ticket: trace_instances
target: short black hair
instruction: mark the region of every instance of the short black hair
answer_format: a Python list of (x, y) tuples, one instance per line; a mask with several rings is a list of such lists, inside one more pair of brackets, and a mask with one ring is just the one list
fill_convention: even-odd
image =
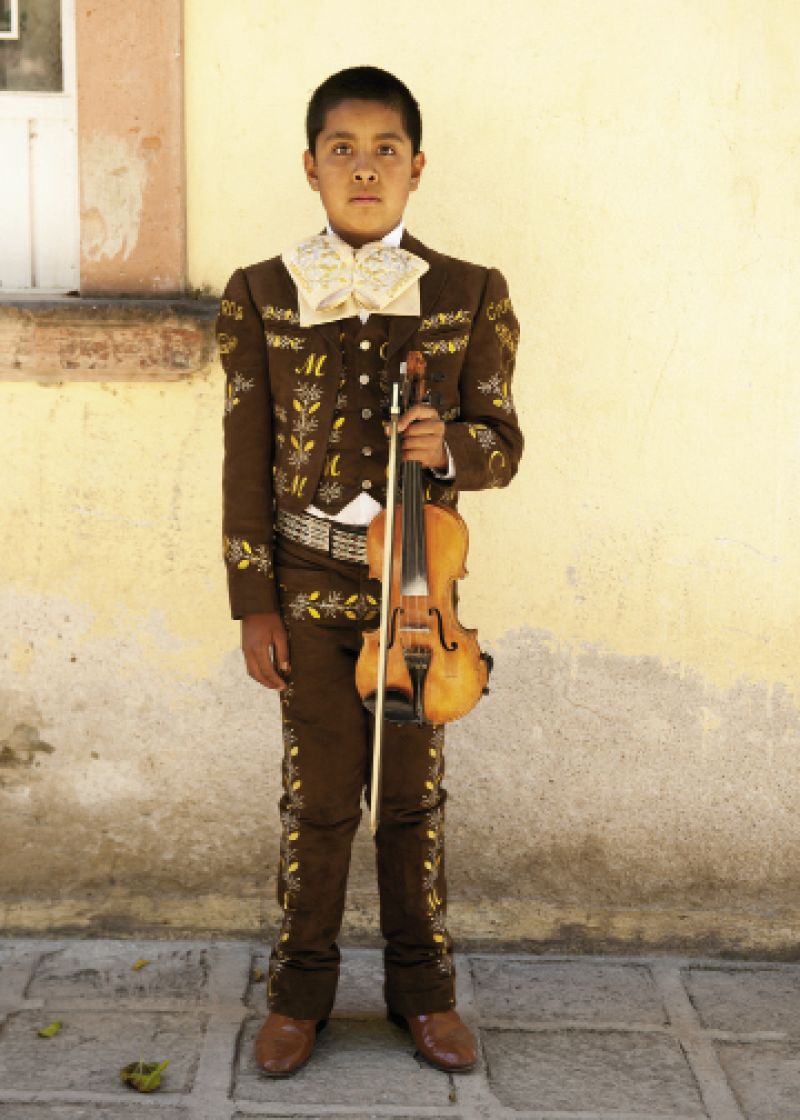
[(309, 151), (314, 154), (318, 136), (323, 129), (328, 111), (346, 100), (374, 101), (395, 109), (401, 114), (405, 130), (411, 140), (414, 156), (421, 150), (422, 126), (419, 105), (405, 84), (391, 73), (373, 66), (358, 66), (339, 71), (328, 78), (314, 91), (308, 105), (306, 119), (306, 134)]

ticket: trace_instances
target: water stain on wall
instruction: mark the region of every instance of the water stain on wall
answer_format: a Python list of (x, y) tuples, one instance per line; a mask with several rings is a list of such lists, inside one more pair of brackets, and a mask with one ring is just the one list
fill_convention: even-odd
[(0, 786), (10, 785), (15, 771), (28, 770), (39, 765), (39, 759), (42, 754), (52, 754), (55, 750), (55, 746), (41, 739), (38, 728), (25, 722), (16, 724), (8, 735), (0, 740)]

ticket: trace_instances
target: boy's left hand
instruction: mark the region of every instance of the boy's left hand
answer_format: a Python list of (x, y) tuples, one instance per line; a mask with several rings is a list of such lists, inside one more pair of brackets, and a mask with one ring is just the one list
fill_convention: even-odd
[(445, 471), (449, 461), (444, 442), (445, 425), (438, 413), (431, 405), (414, 404), (398, 420), (398, 431), (401, 435), (402, 460), (416, 460), (429, 469)]

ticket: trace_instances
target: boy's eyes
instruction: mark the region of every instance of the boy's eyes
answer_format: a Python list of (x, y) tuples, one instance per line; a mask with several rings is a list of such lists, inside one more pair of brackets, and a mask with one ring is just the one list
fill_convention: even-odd
[[(352, 153), (352, 146), (345, 142), (334, 144), (332, 151), (334, 155), (348, 155)], [(380, 144), (377, 149), (378, 155), (392, 155), (396, 154), (396, 149), (394, 145), (388, 144)]]

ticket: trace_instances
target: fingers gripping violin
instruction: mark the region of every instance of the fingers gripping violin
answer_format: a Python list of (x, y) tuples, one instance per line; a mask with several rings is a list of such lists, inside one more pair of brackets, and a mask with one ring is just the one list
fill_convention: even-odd
[(371, 801), (371, 829), (376, 832), (379, 812), (381, 744), (384, 719), (396, 723), (441, 724), (460, 718), (476, 705), (487, 685), (492, 660), (480, 651), (476, 631), (462, 627), (455, 614), (455, 581), (466, 575), (467, 527), (460, 515), (450, 508), (424, 500), (422, 464), (414, 460), (402, 462), (402, 498), (397, 503), (398, 417), (415, 403), (431, 403), (423, 355), (415, 350), (401, 367), (401, 382), (393, 382), (390, 406), (390, 442), (386, 508), (371, 521), (367, 534), (367, 557), (371, 576), (382, 580), (380, 626), (365, 633), (356, 668), (356, 687), (366, 707), (375, 714)]

